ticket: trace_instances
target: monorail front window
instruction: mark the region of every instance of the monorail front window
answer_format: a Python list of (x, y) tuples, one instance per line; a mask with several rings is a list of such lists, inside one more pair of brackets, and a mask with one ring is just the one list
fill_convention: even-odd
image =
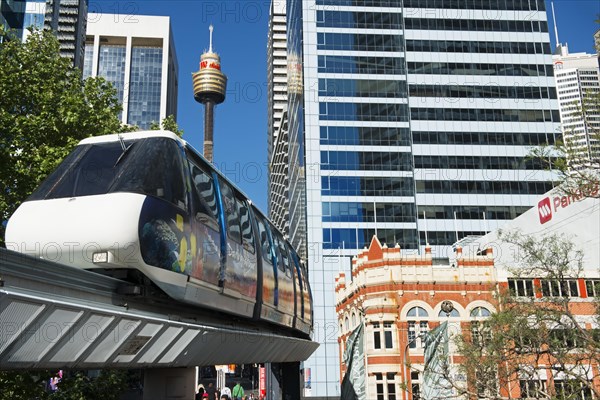
[(77, 147), (30, 197), (29, 200), (38, 200), (97, 195), (116, 192), (134, 192), (159, 197), (183, 208), (187, 206), (183, 176), (183, 161), (181, 151), (172, 139), (157, 137), (133, 141), (86, 144)]

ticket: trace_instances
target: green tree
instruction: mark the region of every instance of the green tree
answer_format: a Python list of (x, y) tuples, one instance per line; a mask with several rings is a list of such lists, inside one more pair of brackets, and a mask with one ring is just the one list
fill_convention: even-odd
[(172, 132), (181, 137), (183, 136), (184, 132), (183, 130), (179, 128), (177, 123), (173, 115), (170, 115), (163, 119), (161, 125), (156, 122), (152, 122), (150, 126), (150, 130), (167, 130)]
[[(592, 383), (600, 377), (597, 368), (600, 362), (600, 344), (598, 330), (589, 328), (598, 324), (598, 303), (591, 301), (585, 301), (579, 297), (579, 278), (583, 277), (583, 254), (572, 241), (554, 234), (541, 237), (513, 233), (500, 233), (500, 239), (515, 246), (517, 256), (513, 267), (509, 269), (510, 277), (508, 290), (498, 290), (498, 311), (485, 321), (472, 322), (470, 327), (453, 338), (462, 362), (456, 367), (460, 375), (467, 377), (467, 385), (452, 382), (456, 372), (448, 364), (443, 372), (461, 396), (482, 398), (529, 398), (571, 400), (587, 398), (600, 398), (600, 388)], [(596, 284), (595, 290), (600, 290), (597, 281), (587, 281), (588, 285)], [(581, 313), (582, 307), (587, 309), (583, 318)]]
[(52, 375), (47, 371), (34, 372), (30, 373), (25, 373), (21, 371), (0, 371), (0, 400), (19, 399), (33, 399), (46, 400), (49, 394), (45, 389), (47, 383)]
[(56, 374), (48, 371), (35, 371), (31, 372), (15, 371), (0, 371), (0, 400), (28, 400), (32, 399), (43, 400), (118, 400), (120, 396), (127, 388), (130, 375), (126, 370), (101, 370), (98, 376), (92, 377), (83, 371), (66, 371), (57, 385), (58, 389), (55, 393), (47, 390), (49, 379)]
[[(4, 187), (0, 200), (0, 222), (5, 222), (19, 205), (62, 160), (80, 140), (86, 137), (131, 130), (129, 126), (123, 126), (118, 117), (121, 107), (117, 99), (116, 90), (104, 78), (90, 78), (82, 80), (81, 71), (73, 67), (71, 61), (60, 56), (58, 41), (51, 33), (34, 30), (24, 44), (0, 28), (0, 186)], [(114, 399), (122, 389), (121, 378), (123, 372), (102, 371), (100, 380), (83, 379), (84, 373), (75, 373), (63, 380), (64, 389), (54, 394), (45, 392), (46, 381), (54, 374), (47, 371), (0, 371), (0, 399), (72, 399), (95, 398), (82, 393), (94, 393), (101, 399)], [(4, 239), (4, 225), (0, 223), (0, 245)], [(108, 390), (103, 386), (105, 382), (112, 382), (112, 389)]]
[(49, 399), (54, 400), (118, 400), (121, 393), (126, 390), (128, 377), (127, 371), (121, 370), (101, 370), (98, 377), (90, 378), (84, 371), (78, 371), (70, 373), (57, 385), (58, 390), (50, 395)]
[[(0, 186), (4, 188), (0, 201), (0, 220), (5, 222), (19, 205), (74, 147), (82, 138), (127, 130), (131, 128), (122, 125), (118, 117), (121, 107), (117, 99), (116, 90), (104, 78), (89, 78), (82, 81), (81, 72), (72, 66), (71, 61), (60, 56), (58, 40), (50, 32), (33, 30), (24, 44), (4, 31), (0, 32)], [(4, 240), (4, 225), (0, 224), (0, 241)]]

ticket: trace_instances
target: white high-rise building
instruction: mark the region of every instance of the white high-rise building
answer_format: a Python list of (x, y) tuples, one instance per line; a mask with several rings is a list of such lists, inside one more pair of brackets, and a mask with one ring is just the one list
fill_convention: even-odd
[(178, 64), (169, 17), (154, 16), (108, 14), (90, 13), (88, 19), (83, 76), (103, 76), (116, 88), (119, 101), (123, 103), (122, 123), (136, 125), (143, 129), (147, 129), (153, 121), (159, 123), (169, 115), (177, 116)]
[[(276, 226), (284, 233), (288, 235), (288, 216), (285, 210), (286, 205), (284, 199), (287, 171), (287, 150), (282, 151), (283, 148), (287, 148), (287, 138), (278, 138), (281, 134), (286, 135), (287, 125), (284, 119), (284, 113), (287, 108), (287, 48), (286, 25), (286, 0), (272, 0), (270, 10), (267, 56), (268, 70), (268, 125), (267, 139), (269, 167), (268, 171), (269, 195), (269, 214)], [(279, 146), (279, 151), (274, 149)]]
[[(447, 258), (449, 245), (495, 229), (529, 209), (540, 195), (551, 189), (554, 175), (537, 162), (527, 158), (532, 145), (553, 144), (560, 127), (545, 4), (544, 0), (403, 0), (290, 0), (286, 1), (288, 65), (288, 207), (290, 239), (307, 262), (314, 300), (315, 338), (322, 345), (303, 366), (306, 380), (305, 395), (321, 399), (340, 398), (338, 330), (334, 298), (335, 274), (349, 270), (351, 257), (369, 243), (374, 233), (389, 246), (398, 245), (409, 252), (423, 251), (426, 243), (431, 245), (434, 258)], [(380, 398), (389, 398), (389, 384), (401, 393), (398, 377), (391, 371), (380, 370)], [(364, 315), (366, 323), (386, 327), (377, 315)], [(406, 335), (393, 339), (394, 346), (406, 346)], [(366, 356), (384, 355), (385, 351), (372, 348)]]
[(45, 29), (50, 29), (56, 36), (59, 42), (61, 55), (72, 60), (75, 66), (81, 69), (84, 61), (84, 46), (88, 13), (88, 0), (46, 0), (44, 25)]
[(585, 96), (597, 96), (600, 91), (600, 71), (597, 54), (577, 53), (569, 53), (568, 46), (559, 44), (553, 57), (555, 76), (561, 115), (561, 126), (565, 143), (571, 150), (574, 159), (570, 159), (570, 167), (575, 168), (584, 168), (591, 164), (600, 165), (600, 142), (597, 137), (600, 133), (600, 110), (597, 103), (585, 102)]

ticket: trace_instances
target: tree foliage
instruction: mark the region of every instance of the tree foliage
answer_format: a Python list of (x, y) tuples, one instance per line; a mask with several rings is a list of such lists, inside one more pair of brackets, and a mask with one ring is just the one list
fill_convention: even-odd
[(150, 130), (165, 130), (170, 131), (181, 137), (183, 136), (184, 132), (183, 130), (179, 128), (177, 123), (173, 115), (170, 115), (163, 119), (161, 124), (154, 122), (150, 124)]
[[(509, 270), (511, 276), (523, 282), (531, 282), (530, 293), (517, 293), (506, 288), (498, 290), (498, 311), (488, 319), (471, 325), (470, 329), (454, 339), (462, 361), (458, 367), (459, 373), (467, 378), (468, 385), (453, 384), (460, 395), (471, 397), (483, 395), (487, 398), (526, 398), (573, 400), (592, 397), (581, 397), (593, 394), (595, 399), (600, 397), (598, 365), (600, 365), (600, 338), (598, 329), (591, 328), (600, 322), (597, 303), (579, 299), (577, 278), (582, 278), (582, 263), (583, 253), (568, 239), (555, 235), (540, 237), (526, 236), (519, 233), (501, 233), (501, 239), (515, 245), (518, 250), (515, 266)], [(448, 365), (444, 372), (452, 383), (452, 367)]]
[(128, 387), (129, 373), (124, 370), (102, 370), (97, 377), (91, 377), (83, 371), (66, 372), (58, 383), (57, 390), (53, 392), (48, 389), (48, 381), (57, 374), (46, 371), (37, 371), (33, 372), (11, 371), (0, 372), (0, 400), (15, 400), (19, 399), (28, 400), (32, 399), (43, 400), (118, 400), (120, 396)]
[[(60, 56), (58, 40), (49, 32), (34, 30), (24, 43), (11, 37), (8, 33), (0, 30), (0, 151), (0, 184), (4, 189), (0, 198), (0, 220), (6, 221), (15, 209), (73, 148), (80, 140), (86, 137), (128, 130), (121, 123), (118, 117), (121, 107), (117, 99), (116, 90), (103, 78), (90, 78), (82, 80), (81, 73), (69, 60)], [(1, 224), (0, 241), (4, 236), (4, 228)]]
[(35, 373), (24, 373), (20, 371), (0, 371), (0, 400), (19, 399), (36, 399), (45, 400), (48, 394), (45, 389), (48, 381), (53, 375), (47, 371), (43, 371)]

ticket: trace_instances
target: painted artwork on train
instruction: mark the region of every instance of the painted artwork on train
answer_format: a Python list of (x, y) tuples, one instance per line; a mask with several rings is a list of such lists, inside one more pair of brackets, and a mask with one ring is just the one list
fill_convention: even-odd
[(217, 285), (219, 273), (219, 234), (208, 227), (198, 224), (191, 224), (188, 215), (178, 208), (162, 200), (148, 196), (145, 201), (140, 215), (139, 226), (140, 247), (143, 259), (148, 264), (172, 271), (189, 275), (201, 280)]

